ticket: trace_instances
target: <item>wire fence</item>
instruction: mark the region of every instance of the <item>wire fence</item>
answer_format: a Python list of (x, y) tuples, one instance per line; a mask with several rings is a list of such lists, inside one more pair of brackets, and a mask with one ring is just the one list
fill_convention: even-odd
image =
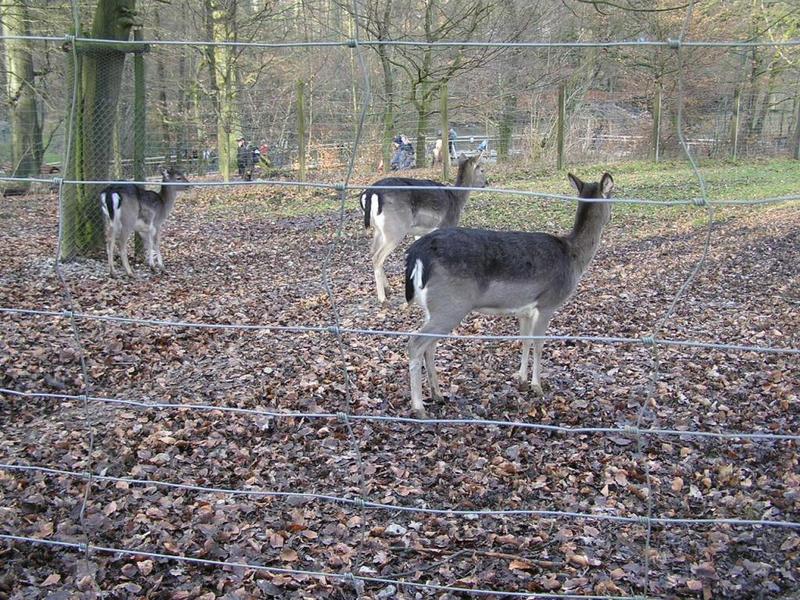
[[(753, 205), (800, 200), (800, 195), (722, 201), (710, 200), (683, 130), (682, 118), (684, 54), (686, 48), (777, 46), (800, 46), (800, 40), (776, 41), (695, 41), (685, 39), (695, 3), (690, 1), (679, 37), (661, 41), (563, 42), (466, 42), (380, 41), (360, 39), (357, 25), (352, 39), (332, 41), (287, 42), (224, 42), (157, 40), (135, 42), (144, 46), (188, 46), (253, 48), (258, 49), (343, 47), (352, 51), (361, 71), (361, 105), (346, 171), (339, 183), (287, 180), (263, 180), (244, 182), (198, 181), (197, 186), (299, 186), (329, 190), (339, 203), (338, 218), (321, 265), (321, 284), (332, 306), (327, 325), (319, 326), (175, 321), (80, 312), (75, 302), (71, 283), (63, 270), (61, 240), (80, 233), (60, 232), (55, 264), (63, 295), (64, 310), (12, 307), (0, 307), (0, 313), (34, 319), (45, 318), (67, 319), (78, 355), (83, 389), (81, 394), (63, 394), (1, 388), (0, 395), (81, 401), (87, 451), (86, 471), (55, 469), (46, 466), (0, 463), (2, 471), (81, 479), (85, 485), (80, 510), (83, 541), (45, 539), (2, 532), (0, 538), (10, 543), (42, 544), (79, 552), (142, 557), (223, 568), (235, 567), (287, 575), (334, 579), (357, 587), (356, 583), (404, 587), (416, 590), (502, 597), (613, 599), (631, 596), (539, 593), (422, 583), (401, 577), (375, 577), (359, 574), (367, 553), (365, 510), (456, 516), (501, 517), (516, 516), (607, 521), (645, 526), (641, 597), (650, 597), (650, 549), (653, 526), (730, 525), (740, 527), (771, 527), (798, 530), (800, 523), (788, 520), (723, 518), (675, 518), (656, 514), (653, 502), (654, 488), (643, 442), (649, 436), (795, 443), (800, 442), (800, 435), (785, 432), (676, 430), (643, 426), (660, 377), (661, 348), (684, 348), (797, 356), (800, 349), (661, 338), (662, 333), (688, 289), (707, 262), (716, 205)], [(587, 341), (592, 343), (643, 345), (651, 350), (653, 364), (647, 391), (640, 404), (635, 424), (622, 427), (568, 427), (535, 422), (480, 419), (417, 419), (387, 415), (355, 413), (344, 336), (407, 336), (415, 332), (343, 327), (340, 316), (339, 297), (331, 278), (331, 267), (346, 226), (347, 192), (362, 189), (351, 183), (371, 100), (370, 78), (362, 48), (377, 45), (450, 47), (576, 48), (661, 47), (676, 51), (679, 61), (677, 135), (700, 185), (701, 197), (665, 202), (632, 198), (614, 198), (614, 202), (669, 206), (690, 205), (704, 211), (707, 229), (698, 259), (647, 337), (571, 336), (472, 336), (452, 335), (434, 337), (498, 341), (528, 339)], [(502, 427), (570, 435), (625, 435), (635, 440), (645, 478), (646, 514), (636, 515), (575, 512), (543, 509), (479, 510), (389, 504), (370, 500), (360, 450), (364, 443), (351, 425), (362, 421), (399, 423), (420, 426)], [(84, 321), (103, 321), (136, 326), (329, 334), (336, 344), (344, 385), (344, 401), (339, 410), (328, 412), (283, 412), (200, 404), (153, 402), (94, 395), (81, 326)], [(99, 472), (92, 460), (95, 442), (95, 404), (153, 410), (219, 411), (223, 413), (280, 419), (298, 418), (336, 420), (345, 426), (348, 443), (356, 460), (359, 496), (330, 495), (307, 492), (215, 487), (176, 482), (109, 476)], [(263, 497), (302, 498), (348, 506), (362, 516), (360, 541), (352, 568), (345, 572), (311, 571), (159, 553), (135, 548), (115, 548), (94, 543), (84, 515), (95, 486), (102, 482), (189, 490), (203, 493)], [(58, 187), (60, 203), (75, 202), (78, 186), (101, 185), (113, 182), (114, 178), (70, 177), (0, 177), (2, 181), (54, 184)], [(78, 42), (93, 42), (83, 37), (6, 36), (2, 39), (23, 39), (71, 43), (72, 57), (78, 65)], [(479, 191), (570, 201), (575, 198), (526, 190), (493, 188)], [(65, 139), (63, 165), (69, 165), (87, 148), (75, 148), (75, 140)], [(114, 117), (105, 116), (90, 125), (107, 130), (102, 135), (112, 135)], [(82, 187), (87, 208), (93, 187)], [(73, 95), (71, 120), (76, 119), (76, 99)], [(78, 79), (72, 79), (73, 89), (78, 90)], [(82, 228), (82, 219), (70, 224)], [(109, 42), (126, 46), (132, 42)], [(63, 212), (59, 227), (65, 227)], [(109, 162), (101, 171), (114, 166)]]

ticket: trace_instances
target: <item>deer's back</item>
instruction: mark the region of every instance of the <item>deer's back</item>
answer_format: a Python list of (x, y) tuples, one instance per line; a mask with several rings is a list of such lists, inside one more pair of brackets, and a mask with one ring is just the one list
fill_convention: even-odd
[(392, 189), (380, 190), (383, 208), (388, 212), (409, 212), (412, 220), (425, 222), (436, 221), (430, 223), (431, 227), (451, 227), (457, 225), (460, 217), (461, 204), (457, 195), (445, 185), (435, 180), (394, 177), (389, 177), (375, 182), (373, 186), (392, 186), (400, 188), (412, 186), (429, 186), (433, 189)]
[[(470, 310), (515, 314), (524, 307), (539, 304), (555, 308), (564, 302), (574, 289), (580, 276), (570, 259), (570, 248), (562, 238), (545, 233), (511, 232), (461, 228), (448, 228), (435, 231), (417, 240), (409, 249), (407, 259), (412, 266), (419, 260), (423, 269), (422, 283), (424, 288), (428, 281), (452, 302), (461, 298), (470, 299)], [(437, 294), (429, 290), (428, 297)]]

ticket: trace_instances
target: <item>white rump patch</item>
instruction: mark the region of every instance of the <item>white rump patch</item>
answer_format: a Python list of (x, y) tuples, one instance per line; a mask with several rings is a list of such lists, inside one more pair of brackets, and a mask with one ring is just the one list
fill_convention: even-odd
[[(114, 221), (118, 221), (121, 217), (120, 212), (122, 197), (118, 192), (111, 192), (111, 199), (114, 213), (113, 218)], [(107, 219), (112, 220), (112, 216), (109, 214), (107, 200), (107, 192), (101, 192), (100, 197), (100, 203), (102, 212)]]
[(379, 198), (377, 194), (373, 193), (371, 198), (370, 213), (370, 221), (376, 229), (383, 233), (385, 221), (385, 211), (378, 215), (379, 203)]
[(110, 219), (110, 216), (108, 212), (106, 201), (106, 193), (101, 191), (100, 196), (100, 202), (101, 210), (104, 216), (108, 219)]
[(362, 211), (365, 211), (366, 201), (366, 199), (367, 195), (365, 191), (360, 197), (360, 204)]
[(427, 289), (423, 287), (423, 272), (424, 268), (421, 260), (417, 259), (411, 273), (411, 278), (414, 289), (414, 294), (413, 301), (423, 308), (427, 319), (431, 318), (427, 307)]

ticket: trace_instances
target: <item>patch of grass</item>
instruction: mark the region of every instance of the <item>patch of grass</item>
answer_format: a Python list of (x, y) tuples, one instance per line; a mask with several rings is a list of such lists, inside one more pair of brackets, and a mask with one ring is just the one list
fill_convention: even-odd
[[(211, 188), (198, 193), (196, 200), (214, 219), (280, 219), (336, 213), (339, 208), (336, 192), (326, 189), (254, 186), (235, 188)], [(764, 160), (707, 160), (699, 167), (706, 184), (707, 195), (710, 200), (776, 197), (795, 194), (800, 190), (800, 162), (787, 159)], [(687, 161), (634, 161), (599, 165), (582, 165), (571, 170), (586, 180), (596, 180), (606, 170), (615, 178), (615, 196), (660, 201), (690, 200), (701, 196), (701, 185)], [(516, 230), (563, 231), (571, 226), (575, 212), (575, 202), (498, 193), (480, 192), (472, 195), (463, 219), (464, 226)], [(631, 204), (615, 205), (613, 220), (616, 227), (626, 227), (635, 238), (651, 235), (666, 221), (689, 228), (707, 227), (707, 210), (697, 206), (666, 206)], [(522, 165), (492, 165), (487, 169), (492, 187), (516, 189), (573, 196), (574, 191), (567, 181), (566, 171), (538, 170)], [(715, 209), (715, 220), (723, 221), (752, 210), (769, 210), (769, 205), (752, 207), (730, 206)], [(349, 192), (346, 209), (358, 212), (357, 192)], [(436, 177), (435, 173), (420, 169), (418, 177)], [(375, 177), (365, 177), (363, 181), (373, 181)]]
[[(706, 161), (698, 168), (704, 179), (708, 200), (737, 199), (744, 200), (797, 194), (800, 189), (800, 162), (786, 159), (751, 161)], [(614, 196), (655, 201), (691, 200), (702, 196), (701, 185), (688, 162), (667, 161), (658, 163), (640, 162), (582, 166), (573, 170), (581, 177), (588, 180), (597, 179), (605, 170), (613, 174), (615, 181)], [(533, 199), (529, 197), (492, 193), (474, 194), (464, 220), (466, 226), (508, 229), (560, 231), (570, 227), (575, 213), (575, 203), (551, 199)], [(707, 227), (707, 210), (697, 206), (660, 206), (637, 204), (619, 204), (614, 207), (614, 223), (629, 228), (635, 237), (650, 235), (657, 226), (666, 220), (694, 228)], [(565, 172), (532, 173), (527, 169), (509, 170), (501, 168), (492, 179), (492, 187), (507, 187), (538, 192), (571, 195), (575, 192), (569, 184)], [(752, 210), (768, 210), (767, 205), (751, 207), (733, 206), (717, 207), (714, 221), (723, 221)]]
[(335, 192), (326, 189), (314, 188), (304, 188), (300, 189), (289, 187), (284, 188), (260, 186), (243, 186), (239, 188), (211, 188), (195, 196), (200, 209), (205, 209), (211, 218), (226, 219), (279, 219), (317, 215), (335, 212), (339, 209), (339, 202)]

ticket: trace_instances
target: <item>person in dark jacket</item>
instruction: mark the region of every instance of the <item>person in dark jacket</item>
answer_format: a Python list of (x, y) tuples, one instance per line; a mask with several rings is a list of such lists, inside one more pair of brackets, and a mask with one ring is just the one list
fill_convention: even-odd
[(395, 151), (390, 163), (391, 170), (404, 170), (414, 168), (415, 164), (415, 158), (414, 147), (405, 135), (399, 135), (393, 139)]
[(237, 165), (239, 177), (245, 179), (250, 179), (252, 172), (253, 158), (253, 154), (245, 139), (242, 137), (237, 140), (238, 147), (237, 150)]

